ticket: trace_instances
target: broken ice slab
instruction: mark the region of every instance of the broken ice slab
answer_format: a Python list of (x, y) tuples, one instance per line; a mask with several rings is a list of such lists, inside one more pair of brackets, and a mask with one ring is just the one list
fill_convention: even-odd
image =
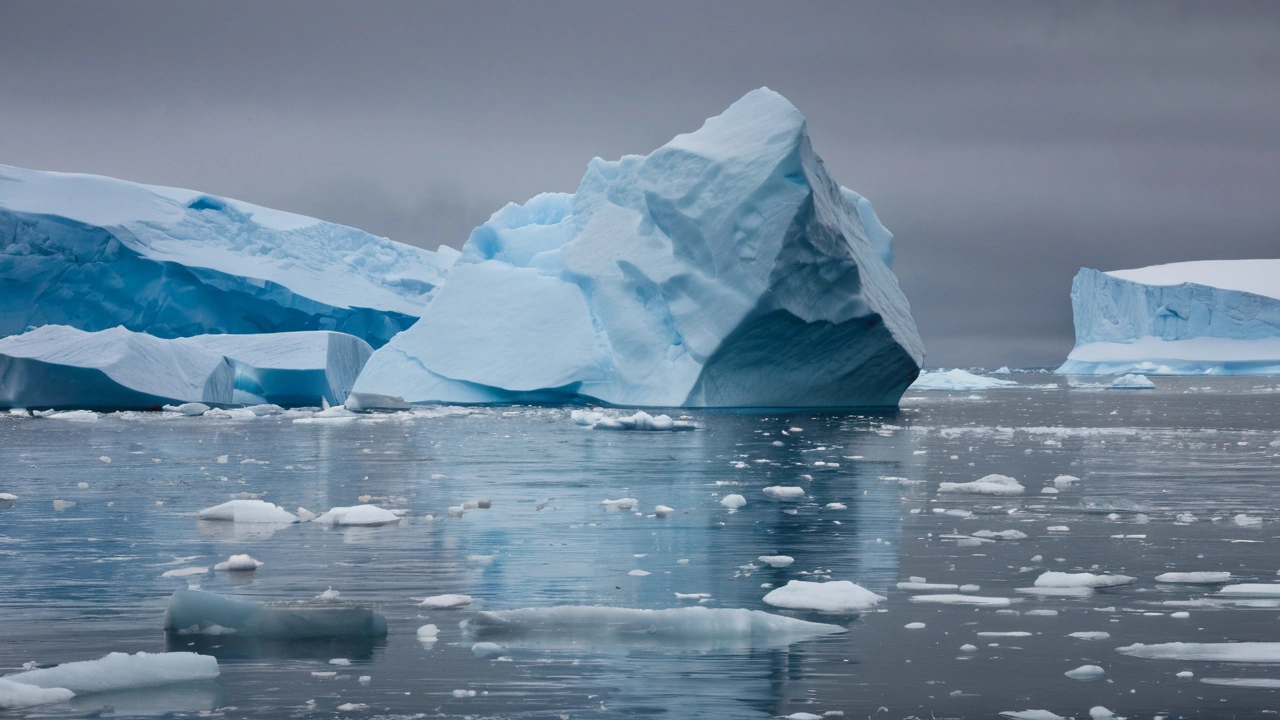
[(165, 632), (180, 635), (212, 635), (284, 640), (327, 638), (377, 638), (387, 635), (387, 624), (384, 616), (366, 607), (352, 603), (304, 601), (260, 604), (195, 590), (179, 590), (172, 597), (165, 614), (164, 625)]

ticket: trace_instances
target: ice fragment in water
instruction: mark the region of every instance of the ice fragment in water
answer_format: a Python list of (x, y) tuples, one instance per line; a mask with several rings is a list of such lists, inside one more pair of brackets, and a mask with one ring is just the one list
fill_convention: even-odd
[(354, 506), (333, 508), (314, 519), (313, 522), (335, 526), (377, 526), (398, 523), (401, 518), (391, 511), (368, 504)]
[(763, 493), (774, 500), (785, 501), (795, 501), (803, 498), (805, 493), (803, 488), (795, 486), (770, 486), (763, 489)]
[(24, 708), (67, 701), (75, 695), (71, 690), (59, 687), (46, 688), (14, 682), (5, 678), (0, 678), (0, 710)]
[(960, 493), (994, 495), (1016, 495), (1024, 493), (1025, 487), (1012, 477), (995, 474), (991, 474), (974, 481), (965, 483), (943, 482), (939, 484), (939, 492), (948, 493)]
[(728, 494), (719, 501), (721, 505), (732, 510), (739, 509), (747, 504), (745, 497), (740, 494)]
[(1167, 659), (1191, 661), (1210, 661), (1252, 663), (1280, 663), (1280, 642), (1247, 642), (1201, 643), (1172, 642), (1157, 644), (1135, 644), (1117, 648), (1117, 652), (1131, 656), (1149, 659)]
[(1034, 583), (1036, 587), (1045, 588), (1093, 588), (1118, 586), (1131, 583), (1136, 579), (1130, 576), (1086, 573), (1071, 573), (1048, 571), (1039, 576)]
[(254, 571), (264, 564), (247, 554), (237, 554), (229, 557), (227, 561), (217, 563), (214, 567), (215, 570), (242, 572)]
[(846, 613), (867, 610), (884, 601), (886, 597), (876, 594), (850, 581), (814, 582), (791, 580), (786, 586), (773, 590), (764, 596), (763, 600), (766, 604), (788, 609), (813, 610), (830, 613)]
[(233, 633), (237, 636), (270, 639), (352, 638), (385, 636), (387, 631), (386, 619), (381, 615), (359, 605), (330, 600), (260, 604), (193, 590), (180, 590), (172, 596), (165, 615), (164, 628), (167, 632), (202, 634), (211, 631), (220, 634)]
[(1063, 673), (1068, 677), (1075, 680), (1084, 681), (1091, 681), (1102, 677), (1106, 673), (1100, 666), (1094, 665), (1084, 665)]
[(1215, 584), (1231, 582), (1231, 572), (1221, 571), (1199, 571), (1197, 572), (1167, 572), (1155, 577), (1155, 582), (1166, 583), (1197, 584)]
[(196, 514), (197, 518), (204, 520), (229, 521), (239, 523), (293, 523), (298, 522), (298, 518), (282, 508), (271, 503), (260, 500), (239, 499), (201, 510)]
[(78, 695), (88, 693), (148, 687), (180, 682), (216, 678), (219, 673), (217, 661), (214, 657), (187, 652), (126, 654), (115, 652), (97, 660), (65, 663), (51, 668), (33, 670), (6, 676), (7, 681), (43, 688), (64, 688)]
[(425, 598), (419, 603), (419, 607), (430, 609), (451, 609), (464, 607), (471, 604), (473, 600), (470, 596), (458, 594), (444, 594)]

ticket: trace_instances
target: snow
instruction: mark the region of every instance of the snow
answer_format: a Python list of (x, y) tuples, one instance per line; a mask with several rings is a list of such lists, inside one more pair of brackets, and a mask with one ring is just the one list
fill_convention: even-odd
[(249, 571), (255, 571), (265, 564), (246, 554), (237, 554), (229, 557), (229, 560), (215, 564), (214, 569), (222, 571), (244, 572)]
[(846, 632), (844, 628), (837, 625), (809, 622), (756, 610), (711, 608), (701, 606), (667, 609), (639, 609), (599, 606), (556, 606), (552, 607), (482, 612), (460, 624), (467, 634), (480, 637), (513, 638), (536, 636), (604, 642), (653, 642), (677, 644), (690, 641), (729, 645), (781, 642), (786, 643)]
[(747, 504), (745, 497), (740, 494), (728, 494), (719, 501), (721, 505), (731, 510), (739, 509)]
[(76, 694), (66, 688), (45, 688), (14, 682), (10, 679), (0, 678), (0, 710), (24, 708), (67, 701)]
[(1136, 578), (1129, 576), (1114, 574), (1072, 573), (1050, 571), (1042, 574), (1036, 579), (1034, 586), (1041, 588), (1088, 588), (1111, 587), (1132, 583)]
[(864, 611), (888, 599), (849, 581), (813, 582), (790, 580), (785, 587), (775, 589), (764, 596), (763, 602), (770, 605), (787, 609), (812, 610), (828, 613), (846, 613)]
[(1019, 385), (1016, 381), (981, 376), (959, 369), (946, 371), (923, 372), (915, 382), (910, 386), (910, 390), (921, 391), (968, 391), (985, 390)]
[(1195, 572), (1167, 572), (1155, 577), (1155, 582), (1166, 583), (1197, 584), (1214, 584), (1230, 582), (1232, 578), (1231, 573), (1226, 571), (1197, 571)]
[(5, 681), (41, 688), (63, 688), (78, 695), (89, 693), (150, 687), (173, 683), (216, 678), (219, 674), (216, 658), (188, 652), (150, 653), (140, 652), (136, 654), (113, 652), (100, 659), (66, 663), (50, 668), (32, 670), (6, 676)]
[(989, 495), (1016, 495), (1021, 494), (1025, 491), (1025, 487), (1012, 477), (996, 474), (991, 474), (969, 483), (943, 482), (939, 484), (939, 492), (946, 493), (950, 492)]
[(398, 523), (401, 517), (391, 511), (368, 504), (333, 508), (315, 518), (312, 522), (320, 524), (326, 524), (334, 526), (377, 526)]
[(193, 402), (232, 403), (235, 372), (231, 363), (221, 355), (198, 348), (117, 327), (96, 332), (86, 332), (62, 325), (48, 325), (17, 335), (0, 338), (0, 407), (57, 408), (157, 408), (163, 405)]
[(796, 486), (769, 486), (762, 489), (764, 494), (772, 499), (780, 501), (798, 501), (804, 497), (805, 492), (803, 488)]
[[(320, 329), (348, 332), (379, 347), (421, 314), (458, 254), (446, 247), (435, 253), (395, 242), (348, 227), (189, 190), (144, 185), (100, 176), (47, 172), (0, 166), (0, 280), (6, 288), (6, 306), (0, 313), (0, 336), (15, 334), (32, 325), (63, 322), (90, 331), (119, 326), (164, 337), (217, 333), (232, 334)], [(66, 292), (46, 292), (54, 284)]]
[(237, 499), (198, 511), (196, 517), (203, 520), (228, 521), (240, 523), (298, 523), (298, 518), (282, 508), (266, 501), (246, 499)]
[(679, 136), (648, 156), (627, 156), (618, 161), (592, 160), (575, 194), (548, 193), (502, 208), (474, 232), (419, 322), (375, 353), (356, 384), (356, 391), (394, 394), (413, 402), (522, 402), (576, 398), (643, 407), (712, 406), (828, 406), (893, 407), (920, 367), (924, 351), (907, 303), (889, 266), (889, 237), (864, 198), (837, 186), (811, 148), (803, 115), (777, 93), (762, 88), (748, 94), (696, 132)]
[(1075, 680), (1084, 681), (1090, 681), (1098, 679), (1105, 675), (1105, 670), (1099, 666), (1095, 665), (1084, 665), (1063, 673), (1068, 677)]
[(385, 617), (359, 605), (343, 602), (335, 596), (331, 599), (319, 598), (309, 601), (261, 604), (189, 589), (176, 591), (170, 599), (164, 618), (164, 630), (180, 634), (234, 634), (238, 636), (268, 639), (359, 638), (386, 636), (387, 628)]
[(1112, 381), (1109, 387), (1112, 389), (1155, 389), (1155, 384), (1144, 375), (1140, 374), (1126, 374)]
[(464, 607), (470, 605), (473, 600), (470, 596), (458, 594), (444, 594), (425, 598), (419, 603), (419, 607), (427, 609), (454, 609)]
[(1140, 373), (1166, 375), (1196, 375), (1275, 374), (1280, 371), (1280, 281), (1276, 280), (1280, 259), (1188, 262), (1104, 273), (1083, 268), (1074, 280), (1071, 294), (1076, 330), (1076, 345), (1058, 372), (1064, 374), (1103, 374)]
[(373, 348), (361, 338), (339, 332), (312, 331), (237, 335), (200, 335), (175, 341), (226, 357), (233, 365), (235, 390), (253, 398), (255, 402), (291, 406), (317, 406), (324, 400), (333, 405), (344, 404), (359, 373), (372, 354)]
[(1173, 642), (1157, 644), (1135, 644), (1117, 648), (1117, 652), (1131, 656), (1148, 659), (1167, 659), (1189, 661), (1212, 661), (1254, 663), (1280, 663), (1280, 642), (1252, 642), (1196, 643)]

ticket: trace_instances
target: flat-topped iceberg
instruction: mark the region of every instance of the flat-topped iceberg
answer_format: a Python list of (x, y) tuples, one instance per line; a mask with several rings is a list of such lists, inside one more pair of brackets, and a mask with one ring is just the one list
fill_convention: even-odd
[(198, 635), (233, 635), (239, 638), (298, 640), (326, 638), (365, 638), (386, 636), (387, 630), (386, 617), (363, 606), (334, 600), (322, 600), (261, 604), (194, 590), (178, 590), (171, 598), (164, 617), (164, 631), (171, 633)]
[(340, 332), (314, 331), (239, 335), (201, 335), (183, 339), (179, 341), (225, 356), (232, 362), (235, 370), (235, 402), (242, 404), (268, 403), (286, 406), (319, 406), (323, 400), (333, 405), (344, 404), (359, 373), (373, 352), (372, 346), (360, 338)]
[(891, 270), (891, 239), (866, 199), (836, 184), (811, 146), (804, 116), (781, 95), (763, 88), (750, 93), (695, 132), (679, 136), (650, 155), (592, 161), (575, 194), (542, 194), (521, 205), (507, 205), (474, 231), (419, 322), (373, 354), (354, 390), (399, 396), (408, 401), (480, 403), (582, 398), (631, 406), (837, 406), (894, 407), (919, 370), (925, 353), (907, 303)]
[(1280, 259), (1185, 262), (1108, 272), (1083, 268), (1074, 279), (1071, 293), (1077, 344), (1057, 373), (1067, 374), (1227, 375), (1280, 373)]
[(0, 407), (45, 408), (158, 408), (164, 405), (197, 402), (225, 404), (232, 402), (235, 369), (223, 355), (194, 346), (130, 331), (120, 327), (89, 333), (71, 327), (49, 325), (15, 336), (0, 338)]
[(96, 660), (71, 662), (48, 668), (31, 670), (6, 676), (4, 680), (33, 687), (50, 689), (61, 688), (76, 694), (149, 687), (173, 683), (216, 678), (219, 674), (218, 662), (214, 657), (187, 652), (149, 653), (143, 652), (132, 654), (115, 652)]
[(139, 184), (101, 176), (37, 171), (0, 165), (0, 338), (36, 325), (62, 324), (92, 331), (118, 326), (167, 338), (213, 333), (235, 334), (308, 330), (335, 330), (358, 336), (376, 347), (415, 322), (458, 253), (446, 247), (434, 253), (332, 223), (189, 190)]

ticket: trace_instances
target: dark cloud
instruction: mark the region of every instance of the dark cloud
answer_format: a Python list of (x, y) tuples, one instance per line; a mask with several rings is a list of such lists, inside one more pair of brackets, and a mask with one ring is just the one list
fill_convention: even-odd
[(192, 187), (341, 222), (422, 246), (460, 245), (471, 227), (506, 202), (549, 190), (571, 191), (590, 157), (649, 151), (762, 84), (784, 93), (808, 116), (815, 145), (838, 180), (870, 197), (897, 237), (898, 273), (936, 365), (1056, 364), (1071, 346), (1069, 281), (1080, 265), (1106, 269), (1192, 259), (1277, 256), (1280, 240), (1280, 41), (1280, 5), (1269, 3), (1082, 2), (686, 3), (495, 2), (463, 3), (378, 2), (56, 3), (6, 1), (0, 7), (0, 162), (38, 168), (94, 172), (147, 182)]

